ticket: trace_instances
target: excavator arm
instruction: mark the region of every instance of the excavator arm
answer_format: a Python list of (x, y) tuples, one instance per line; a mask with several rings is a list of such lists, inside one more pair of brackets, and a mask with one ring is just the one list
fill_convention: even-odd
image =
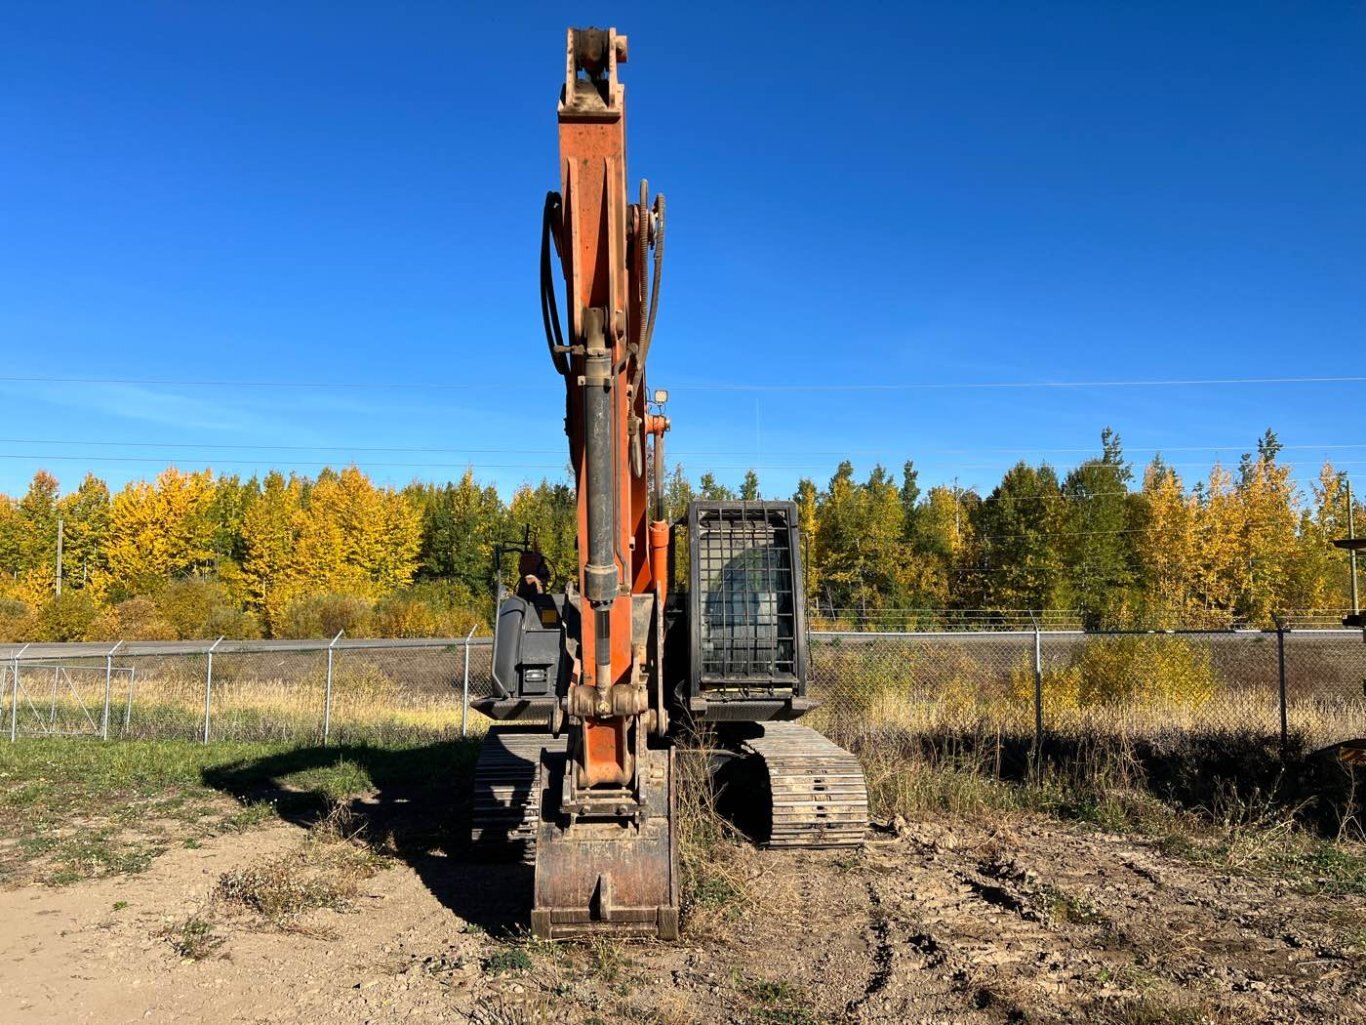
[(561, 259), (567, 320), (563, 333), (544, 253), (542, 285), (551, 355), (566, 384), (566, 427), (577, 492), (578, 566), (576, 593), (569, 597), (578, 627), (567, 639), (568, 683), (558, 714), (570, 739), (564, 756), (549, 755), (542, 775), (547, 796), (538, 838), (534, 930), (547, 936), (593, 928), (644, 926), (662, 936), (677, 932), (677, 903), (672, 826), (672, 749), (660, 739), (669, 725), (663, 696), (660, 634), (667, 567), (668, 528), (658, 500), (652, 522), (645, 450), (653, 437), (658, 465), (667, 418), (648, 411), (644, 378), (659, 284), (655, 274), (653, 297), (646, 279), (649, 249), (661, 256), (662, 198), (651, 209), (644, 181), (638, 203), (628, 203), (625, 161), (625, 91), (616, 74), (627, 55), (627, 39), (610, 28), (568, 31), (565, 81), (558, 108), (561, 194), (548, 197), (546, 231)]
[(668, 732), (670, 709), (714, 734), (707, 764), (722, 766), (724, 790), (746, 817), (762, 820), (755, 839), (770, 846), (846, 846), (861, 843), (867, 819), (867, 790), (856, 758), (819, 734), (793, 721), (814, 705), (806, 695), (806, 644), (800, 549), (793, 502), (692, 502), (688, 510), (689, 593), (671, 604), (668, 675), (664, 666), (670, 535), (663, 498), (664, 394), (647, 397), (645, 377), (658, 303), (664, 236), (664, 202), (640, 182), (637, 202), (629, 202), (625, 161), (625, 92), (617, 73), (627, 56), (627, 40), (612, 29), (571, 29), (567, 36), (565, 79), (558, 106), (560, 191), (546, 197), (541, 254), (541, 306), (550, 356), (565, 385), (565, 420), (577, 501), (577, 568), (563, 595), (544, 592), (539, 558), (522, 543), (526, 567), (516, 595), (500, 593), (491, 677), (494, 693), (472, 704), (494, 720), (476, 766), (471, 838), (476, 849), (535, 858), (532, 932), (543, 939), (602, 932), (677, 938), (679, 920), (674, 755)]

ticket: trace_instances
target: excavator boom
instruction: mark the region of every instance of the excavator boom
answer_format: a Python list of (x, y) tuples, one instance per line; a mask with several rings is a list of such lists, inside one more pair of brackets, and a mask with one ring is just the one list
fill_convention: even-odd
[(736, 769), (726, 786), (742, 810), (763, 810), (756, 839), (771, 846), (842, 846), (861, 842), (867, 815), (866, 787), (856, 759), (814, 731), (790, 721), (807, 712), (804, 600), (795, 508), (790, 502), (692, 502), (686, 523), (691, 568), (687, 594), (670, 595), (670, 551), (675, 539), (664, 503), (664, 392), (647, 395), (645, 377), (658, 301), (666, 206), (640, 182), (637, 202), (630, 202), (625, 165), (625, 90), (617, 75), (628, 54), (626, 37), (610, 29), (569, 29), (558, 109), (560, 191), (546, 196), (541, 247), (541, 308), (551, 360), (566, 385), (565, 425), (577, 494), (577, 565), (562, 594), (548, 593), (549, 571), (529, 541), (497, 548), (522, 553), (515, 595), (499, 587), (492, 676), (494, 693), (473, 706), (496, 720), (476, 764), (472, 841), (479, 850), (516, 854), (535, 863), (532, 932), (545, 939), (603, 932), (676, 939), (679, 923), (674, 746), (669, 736), (671, 711), (710, 730), (718, 745), (709, 761)]
[[(543, 803), (537, 840), (533, 931), (546, 937), (582, 931), (630, 930), (672, 937), (677, 933), (678, 898), (672, 825), (673, 751), (662, 738), (667, 722), (660, 681), (662, 653), (657, 642), (663, 613), (663, 565), (654, 566), (648, 518), (648, 484), (644, 456), (648, 437), (660, 438), (668, 422), (646, 411), (644, 372), (649, 340), (644, 269), (658, 219), (648, 208), (644, 182), (639, 204), (627, 203), (624, 90), (616, 72), (627, 56), (627, 38), (610, 29), (570, 29), (567, 40), (565, 80), (558, 107), (561, 193), (549, 199), (547, 229), (561, 258), (568, 331), (551, 330), (551, 353), (566, 383), (566, 431), (576, 480), (579, 561), (575, 596), (577, 631), (567, 638), (568, 681), (560, 718), (570, 740), (563, 754), (546, 750), (541, 771)], [(543, 301), (558, 323), (553, 281)]]

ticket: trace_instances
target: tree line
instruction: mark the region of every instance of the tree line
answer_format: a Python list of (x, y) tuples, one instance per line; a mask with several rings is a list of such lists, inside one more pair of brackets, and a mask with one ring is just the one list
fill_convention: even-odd
[[(664, 484), (671, 517), (682, 517), (691, 499), (791, 497), (798, 505), (812, 621), (825, 625), (903, 628), (1077, 620), (1091, 629), (1262, 626), (1281, 613), (1338, 613), (1349, 603), (1346, 559), (1330, 542), (1347, 534), (1345, 478), (1327, 463), (1308, 490), (1298, 487), (1271, 431), (1232, 470), (1217, 464), (1191, 485), (1158, 456), (1136, 474), (1114, 432), (1104, 431), (1099, 452), (1062, 475), (1050, 465), (1017, 464), (986, 494), (941, 483), (923, 490), (912, 461), (897, 476), (878, 465), (862, 480), (846, 460), (823, 485), (803, 478), (792, 496), (765, 495), (753, 470), (733, 490), (706, 472), (694, 483), (680, 465)], [(150, 481), (132, 481), (116, 493), (92, 473), (66, 494), (52, 475), (40, 470), (22, 497), (0, 496), (0, 640), (150, 639), (325, 635), (452, 636), (488, 624), (492, 612), (491, 569), (495, 544), (529, 534), (562, 580), (575, 566), (575, 497), (569, 483), (548, 480), (521, 486), (507, 500), (468, 470), (459, 481), (385, 489), (354, 467), (310, 477), (273, 472), (259, 478), (169, 468)], [(61, 588), (57, 577), (59, 521), (62, 550)]]

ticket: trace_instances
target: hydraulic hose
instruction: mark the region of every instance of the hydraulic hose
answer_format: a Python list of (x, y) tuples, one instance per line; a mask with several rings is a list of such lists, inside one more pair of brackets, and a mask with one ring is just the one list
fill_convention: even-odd
[(563, 335), (559, 316), (550, 251), (553, 235), (560, 221), (562, 200), (559, 194), (553, 191), (547, 193), (543, 214), (540, 260), (540, 287), (543, 322), (549, 351), (556, 370), (563, 376), (568, 376), (570, 366), (564, 351)]
[(649, 300), (649, 309), (642, 332), (636, 370), (632, 380), (632, 394), (639, 394), (643, 381), (644, 370), (653, 334), (659, 303), (659, 296), (664, 255), (665, 229), (665, 197), (661, 194), (657, 194), (654, 202), (655, 236), (652, 282)]

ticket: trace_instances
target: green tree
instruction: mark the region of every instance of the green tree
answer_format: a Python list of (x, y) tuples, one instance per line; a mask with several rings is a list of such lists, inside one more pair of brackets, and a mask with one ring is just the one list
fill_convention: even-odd
[(1061, 492), (1055, 471), (1048, 464), (1032, 468), (1022, 461), (1006, 473), (998, 487), (972, 512), (974, 548), (970, 561), (972, 572), (967, 578), (968, 599), (979, 608), (1007, 617), (1023, 611), (1055, 609), (1060, 606), (1064, 566), (1059, 537), (1066, 522)]
[(106, 569), (105, 549), (108, 539), (111, 510), (111, 499), (107, 484), (93, 474), (87, 474), (76, 491), (62, 498), (58, 505), (64, 528), (64, 587), (83, 587), (94, 576)]
[(665, 498), (667, 514), (671, 522), (684, 525), (674, 529), (673, 568), (673, 588), (683, 590), (689, 588), (690, 576), (690, 554), (686, 522), (689, 506), (697, 497), (683, 467), (677, 464), (668, 479), (665, 491)]
[(423, 487), (419, 493), (422, 507), (423, 531), (420, 576), (425, 579), (449, 579), (459, 581), (473, 594), (482, 595), (488, 593), (494, 546), (509, 530), (507, 511), (495, 488), (479, 484), (469, 468), (458, 483)]
[(666, 513), (671, 521), (683, 520), (687, 515), (689, 506), (697, 496), (681, 464), (677, 464), (668, 479), (665, 490)]
[(700, 497), (705, 500), (714, 501), (734, 500), (736, 496), (734, 491), (728, 487), (717, 482), (713, 474), (704, 472), (699, 481)]
[(1107, 427), (1102, 433), (1102, 456), (1085, 461), (1068, 474), (1062, 486), (1064, 505), (1063, 527), (1058, 546), (1064, 569), (1062, 606), (1081, 611), (1084, 626), (1091, 629), (1126, 625), (1136, 604), (1137, 558), (1133, 541), (1139, 514), (1129, 492), (1132, 471), (1123, 457), (1119, 436)]
[(0, 495), (0, 595), (7, 595), (16, 583), (22, 567), (23, 521), (16, 501), (8, 495)]
[(244, 561), (246, 553), (246, 543), (244, 525), (247, 509), (260, 492), (260, 485), (255, 476), (244, 482), (239, 475), (225, 475), (218, 478), (208, 514), (213, 527), (211, 547), (218, 561), (229, 560), (238, 565)]
[(18, 502), (18, 510), (23, 524), (23, 535), (21, 541), (21, 571), (55, 565), (59, 485), (57, 479), (47, 471), (39, 470), (34, 476), (26, 493)]
[(910, 592), (911, 569), (910, 548), (904, 537), (904, 515), (900, 491), (882, 466), (875, 466), (864, 484), (854, 480), (852, 463), (842, 462), (816, 504), (815, 579), (819, 580), (820, 598), (830, 619), (853, 618), (866, 622), (886, 620), (885, 612), (904, 608)]
[(905, 535), (908, 541), (916, 542), (921, 512), (919, 503), (921, 492), (918, 481), (918, 472), (910, 459), (903, 464), (900, 498), (903, 512), (903, 526)]
[[(570, 485), (543, 479), (535, 488), (524, 485), (515, 492), (508, 511), (509, 532), (519, 539), (528, 528), (533, 545), (549, 561), (553, 574), (552, 585), (559, 586), (571, 579), (577, 583), (578, 561), (576, 543), (578, 518), (576, 493)], [(507, 569), (512, 573), (517, 567), (513, 565)], [(488, 581), (488, 569), (483, 578)]]

